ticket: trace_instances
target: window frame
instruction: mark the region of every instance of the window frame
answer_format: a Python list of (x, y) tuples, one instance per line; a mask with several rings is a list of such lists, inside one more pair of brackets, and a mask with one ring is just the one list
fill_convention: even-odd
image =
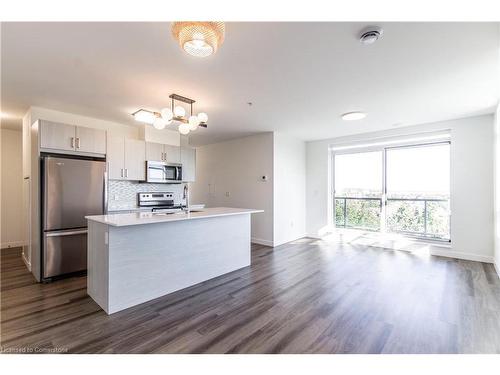
[[(340, 155), (381, 151), (382, 157), (382, 190), (381, 201), (380, 224), (380, 230), (375, 231), (380, 233), (388, 234), (393, 233), (402, 235), (410, 238), (427, 241), (431, 241), (451, 243), (452, 230), (451, 199), (451, 194), (449, 200), (427, 199), (427, 201), (447, 201), (450, 209), (449, 224), (449, 238), (427, 236), (416, 233), (404, 231), (395, 231), (387, 232), (387, 205), (388, 201), (401, 201), (406, 199), (387, 198), (387, 150), (407, 148), (413, 148), (446, 144), (450, 145), (450, 154), (451, 152), (451, 139), (447, 139), (427, 141), (423, 141), (412, 143), (402, 140), (400, 144), (392, 144), (388, 145), (378, 144), (375, 146), (359, 147), (354, 146), (340, 150), (336, 150), (330, 147), (330, 166), (329, 170), (331, 174), (330, 183), (330, 194), (329, 213), (333, 213), (333, 215), (329, 214), (329, 218), (328, 222), (331, 227), (337, 228), (335, 210), (336, 199), (356, 199), (356, 197), (337, 197), (335, 193), (335, 156)], [(344, 226), (337, 227), (343, 229), (348, 229), (373, 231), (369, 229), (351, 227), (347, 227), (346, 218), (344, 218)], [(425, 211), (424, 223), (428, 222)], [(417, 201), (421, 199), (407, 199), (411, 201)], [(451, 158), (450, 156), (450, 175), (451, 173)], [(450, 193), (451, 191), (451, 180), (450, 182)]]

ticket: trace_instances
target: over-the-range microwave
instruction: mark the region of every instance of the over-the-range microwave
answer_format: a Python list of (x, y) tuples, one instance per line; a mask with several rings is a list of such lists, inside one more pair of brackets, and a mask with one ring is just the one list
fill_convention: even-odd
[(171, 163), (167, 163), (156, 161), (146, 161), (146, 181), (152, 183), (182, 183), (182, 164)]

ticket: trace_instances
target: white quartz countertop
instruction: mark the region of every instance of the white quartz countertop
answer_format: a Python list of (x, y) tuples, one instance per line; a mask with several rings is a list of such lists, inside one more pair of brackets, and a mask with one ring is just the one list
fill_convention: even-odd
[(147, 212), (119, 213), (115, 214), (101, 215), (85, 216), (86, 219), (116, 227), (160, 223), (187, 220), (191, 220), (233, 215), (258, 213), (265, 212), (262, 210), (237, 208), (217, 207), (215, 208), (204, 208), (200, 210), (193, 210), (187, 213), (185, 212), (181, 212), (170, 214)]

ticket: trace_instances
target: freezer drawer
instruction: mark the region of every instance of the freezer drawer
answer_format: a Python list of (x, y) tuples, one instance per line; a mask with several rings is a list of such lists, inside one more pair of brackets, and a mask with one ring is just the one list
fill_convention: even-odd
[(43, 274), (43, 278), (49, 278), (73, 272), (86, 270), (87, 266), (87, 228), (84, 229), (48, 232), (44, 233)]

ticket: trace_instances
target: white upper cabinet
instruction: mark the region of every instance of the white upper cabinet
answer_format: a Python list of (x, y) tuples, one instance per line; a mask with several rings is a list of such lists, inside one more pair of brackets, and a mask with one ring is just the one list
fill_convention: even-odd
[(76, 151), (93, 153), (98, 154), (106, 154), (106, 131), (96, 129), (77, 126), (76, 129), (76, 134), (75, 145)]
[(59, 150), (74, 151), (75, 149), (76, 126), (53, 122), (42, 120), (44, 121), (40, 121), (40, 148)]
[(114, 180), (122, 180), (141, 181), (145, 180), (146, 145), (144, 141), (132, 139), (126, 139), (121, 136), (108, 136), (107, 149), (107, 158), (109, 174), (109, 179)]
[(40, 149), (48, 149), (52, 151), (66, 151), (105, 155), (106, 151), (106, 132), (102, 130), (53, 122), (42, 120), (40, 122)]
[(114, 180), (125, 179), (124, 175), (125, 163), (125, 148), (124, 137), (108, 135), (107, 144), (107, 148), (106, 155), (107, 153), (108, 171), (108, 178)]
[(145, 142), (140, 140), (129, 139), (125, 139), (125, 179), (130, 180), (137, 180), (135, 181), (145, 180), (146, 174), (145, 168), (146, 156), (146, 151)]
[(166, 162), (171, 163), (181, 163), (181, 153), (180, 148), (179, 146), (165, 145), (164, 144), (164, 148), (166, 156)]
[(160, 143), (148, 142), (146, 142), (146, 160), (155, 161), (165, 161), (164, 145)]
[(182, 169), (183, 179), (184, 182), (194, 182), (196, 177), (196, 148), (186, 147), (181, 147), (181, 152), (180, 156), (181, 156)]
[(151, 142), (146, 142), (146, 160), (163, 162), (170, 163), (181, 163), (180, 148), (179, 146), (176, 146)]

